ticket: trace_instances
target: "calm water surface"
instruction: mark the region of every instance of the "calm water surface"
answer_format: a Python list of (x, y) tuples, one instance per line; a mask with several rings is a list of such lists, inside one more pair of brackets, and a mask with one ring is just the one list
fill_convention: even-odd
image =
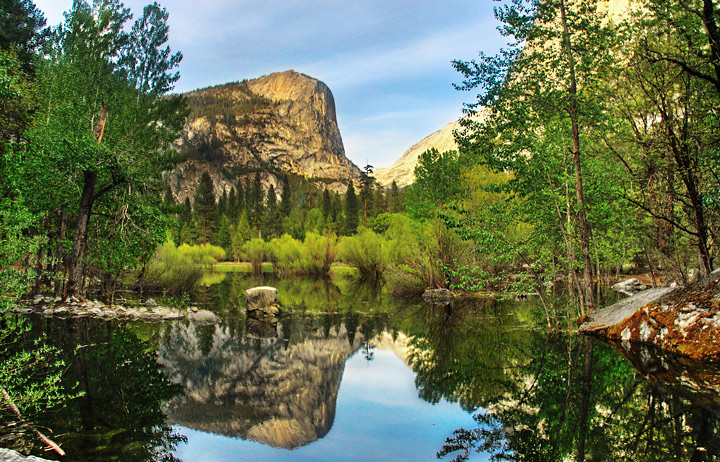
[[(381, 291), (343, 279), (320, 281), (298, 279), (265, 281), (232, 275), (216, 278), (215, 285), (196, 294), (197, 299), (223, 316), (219, 326), (196, 326), (181, 322), (160, 324), (114, 323), (93, 320), (33, 319), (33, 332), (48, 332), (46, 341), (62, 349), (68, 368), (65, 380), (86, 394), (63, 409), (49, 411), (40, 418), (68, 452), (67, 461), (386, 461), (479, 460), (717, 460), (720, 449), (720, 374), (716, 367), (688, 363), (654, 352), (624, 345), (614, 346), (573, 335), (550, 334), (534, 327), (542, 309), (531, 300), (520, 303), (485, 300), (441, 306), (395, 301)], [(239, 314), (245, 288), (268, 283), (278, 287), (285, 312), (276, 326), (250, 322)]]

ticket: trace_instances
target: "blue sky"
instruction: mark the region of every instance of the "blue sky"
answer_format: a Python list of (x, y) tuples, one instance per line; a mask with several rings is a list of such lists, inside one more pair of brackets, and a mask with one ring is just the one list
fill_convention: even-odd
[[(348, 157), (360, 167), (368, 161), (377, 168), (389, 166), (408, 147), (461, 115), (462, 103), (472, 101), (474, 95), (453, 90), (452, 85), (462, 79), (450, 66), (453, 59), (474, 59), (480, 50), (493, 54), (504, 42), (496, 29), (492, 0), (456, 0), (434, 1), (402, 0), (242, 0), (165, 0), (162, 4), (170, 13), (170, 47), (185, 54), (180, 70), (182, 76), (175, 90), (182, 92), (226, 82), (253, 78), (273, 72), (293, 69), (319, 79), (329, 86), (335, 97), (339, 125)], [(36, 5), (44, 12), (51, 26), (62, 21), (62, 12), (71, 6), (73, 0), (35, 0)], [(125, 4), (138, 16), (148, 1), (126, 0)]]

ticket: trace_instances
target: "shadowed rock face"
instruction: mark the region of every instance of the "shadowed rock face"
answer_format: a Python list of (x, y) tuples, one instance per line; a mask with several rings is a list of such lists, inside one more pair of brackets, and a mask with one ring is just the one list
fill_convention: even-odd
[[(167, 412), (171, 423), (207, 432), (253, 440), (270, 446), (290, 449), (305, 445), (322, 437), (329, 431), (334, 420), (336, 400), (346, 360), (357, 350), (360, 342), (349, 345), (345, 328), (332, 329), (326, 338), (322, 331), (308, 332), (303, 341), (288, 344), (281, 338), (250, 339), (240, 340), (233, 337), (227, 328), (212, 326), (200, 328), (175, 323), (165, 336), (158, 353), (158, 360), (165, 368), (171, 379), (185, 387), (185, 394), (168, 403)], [(202, 354), (203, 344), (211, 336), (212, 343), (207, 354)]]
[(287, 173), (324, 181), (332, 189), (345, 191), (347, 181), (360, 176), (360, 170), (346, 158), (343, 143), (337, 123), (334, 98), (330, 90), (323, 82), (293, 71), (285, 71), (238, 83), (231, 83), (186, 93), (192, 112), (177, 148), (189, 158), (166, 176), (177, 201), (193, 195), (200, 175), (206, 170), (213, 179), (217, 195), (230, 189), (240, 179), (251, 177), (259, 170), (266, 190), (271, 184), (277, 187), (280, 176)]

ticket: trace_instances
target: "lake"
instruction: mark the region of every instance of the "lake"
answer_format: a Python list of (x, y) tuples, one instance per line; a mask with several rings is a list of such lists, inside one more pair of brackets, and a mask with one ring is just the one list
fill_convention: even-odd
[[(46, 342), (60, 348), (67, 365), (66, 382), (85, 395), (41, 415), (40, 422), (67, 451), (66, 461), (422, 461), (445, 460), (717, 460), (720, 449), (720, 373), (714, 365), (700, 365), (632, 345), (613, 345), (572, 334), (549, 333), (542, 329), (542, 309), (532, 297), (523, 301), (478, 300), (433, 306), (420, 301), (397, 301), (376, 287), (355, 283), (350, 279), (255, 279), (237, 274), (217, 276), (213, 284), (194, 295), (199, 302), (222, 315), (221, 325), (197, 326), (185, 322), (163, 323), (108, 322), (91, 319), (32, 318), (28, 341), (46, 331)], [(252, 322), (240, 314), (245, 288), (266, 284), (277, 286), (284, 311), (277, 325)]]

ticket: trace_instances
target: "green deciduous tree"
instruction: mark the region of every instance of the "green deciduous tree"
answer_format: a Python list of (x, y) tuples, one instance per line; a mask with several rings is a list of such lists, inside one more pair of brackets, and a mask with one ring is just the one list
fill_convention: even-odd
[[(90, 5), (82, 1), (75, 2), (64, 23), (54, 31), (52, 42), (38, 68), (38, 113), (33, 127), (27, 132), (27, 148), (14, 159), (20, 165), (16, 173), (27, 181), (27, 193), (33, 196), (33, 207), (39, 211), (73, 210), (75, 221), (71, 252), (67, 259), (66, 296), (80, 294), (88, 257), (88, 237), (91, 233), (99, 238), (113, 240), (115, 257), (120, 252), (136, 257), (141, 253), (151, 253), (155, 245), (164, 239), (163, 226), (148, 226), (148, 222), (164, 216), (159, 209), (165, 186), (160, 173), (173, 165), (173, 157), (168, 145), (178, 137), (185, 118), (184, 100), (178, 96), (166, 96), (140, 88), (129, 78), (141, 64), (153, 69), (153, 75), (170, 73), (177, 62), (147, 61), (140, 57), (133, 64), (120, 59), (136, 41), (145, 39), (153, 31), (137, 27), (135, 35), (124, 32), (124, 27), (130, 16), (129, 10), (114, 0), (105, 0)], [(142, 239), (123, 239), (118, 233), (135, 233), (144, 229), (149, 230)], [(95, 224), (116, 229), (116, 233), (95, 232)], [(96, 216), (109, 216), (104, 223), (94, 221)], [(92, 247), (102, 253), (105, 247), (96, 242)]]
[(414, 172), (416, 180), (409, 188), (406, 207), (408, 212), (413, 218), (426, 219), (433, 216), (441, 204), (451, 204), (461, 192), (461, 182), (460, 165), (456, 151), (446, 151), (441, 153), (434, 147), (420, 154)]
[(612, 60), (608, 50), (614, 47), (612, 25), (603, 15), (595, 2), (517, 0), (496, 9), (496, 15), (502, 24), (500, 31), (512, 41), (508, 47), (495, 56), (481, 55), (478, 61), (453, 63), (466, 78), (460, 89), (480, 88), (479, 99), (471, 108), (485, 107), (475, 118), (465, 120), (468, 136), (461, 138), (461, 149), (492, 170), (511, 172), (514, 176), (507, 190), (528, 203), (522, 217), (539, 230), (535, 247), (539, 247), (547, 234), (561, 235), (563, 239), (558, 243), (572, 274), (578, 273), (581, 310), (594, 308), (591, 226), (589, 219), (607, 197), (600, 197), (600, 188), (594, 190), (588, 182), (592, 174), (588, 158), (600, 154), (607, 108), (600, 89)]

